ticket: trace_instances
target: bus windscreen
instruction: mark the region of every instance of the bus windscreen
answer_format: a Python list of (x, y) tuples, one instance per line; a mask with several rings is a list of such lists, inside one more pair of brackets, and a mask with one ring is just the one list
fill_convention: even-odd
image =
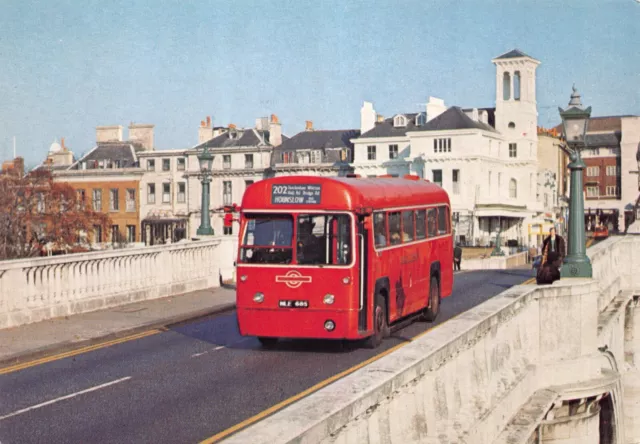
[(241, 257), (241, 262), (248, 263), (287, 264), (291, 263), (293, 256), (293, 247), (292, 243), (293, 233), (293, 217), (290, 215), (247, 215), (245, 232), (242, 244)]
[[(304, 214), (290, 215), (279, 213), (275, 214), (245, 215), (246, 225), (242, 244), (240, 262), (245, 263), (278, 264), (289, 264), (293, 263), (301, 265), (350, 265), (352, 261), (352, 242), (351, 219), (348, 214)], [(296, 239), (293, 243), (294, 223), (296, 224)]]

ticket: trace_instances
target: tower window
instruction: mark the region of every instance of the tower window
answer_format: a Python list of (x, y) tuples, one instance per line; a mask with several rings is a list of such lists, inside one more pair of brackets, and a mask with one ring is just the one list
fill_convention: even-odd
[(515, 123), (513, 122), (509, 122), (508, 126), (510, 129), (514, 129), (515, 127)]
[(521, 96), (521, 76), (519, 71), (514, 72), (514, 81), (513, 79), (514, 85), (514, 92), (513, 97), (514, 95), (514, 100), (520, 100)]
[(511, 80), (509, 72), (505, 72), (503, 76), (503, 100), (509, 100), (511, 97)]

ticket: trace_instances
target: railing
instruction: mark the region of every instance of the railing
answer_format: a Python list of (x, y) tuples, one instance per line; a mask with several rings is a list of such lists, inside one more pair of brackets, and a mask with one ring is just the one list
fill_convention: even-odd
[(218, 250), (219, 239), (130, 249), (0, 262), (0, 328), (10, 327), (56, 317), (100, 309), (142, 300), (158, 298), (213, 287), (219, 285), (220, 261), (221, 257)]

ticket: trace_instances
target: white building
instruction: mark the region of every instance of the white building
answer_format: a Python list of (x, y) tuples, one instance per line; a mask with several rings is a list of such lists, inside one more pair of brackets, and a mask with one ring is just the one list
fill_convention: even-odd
[[(189, 237), (196, 237), (201, 218), (202, 187), (199, 175), (199, 164), (197, 156), (207, 147), (209, 152), (214, 155), (212, 181), (210, 185), (210, 203), (211, 223), (215, 234), (223, 234), (223, 206), (235, 204), (240, 205), (244, 192), (248, 186), (270, 175), (271, 155), (273, 147), (281, 144), (284, 138), (277, 116), (271, 115), (271, 119), (263, 118), (257, 119), (255, 128), (239, 129), (232, 125), (227, 128), (212, 128), (210, 119), (201, 123), (199, 139), (201, 143), (185, 152), (187, 159), (187, 176), (189, 223)], [(234, 225), (232, 234), (237, 235), (237, 225)]]
[(424, 113), (398, 114), (385, 120), (376, 114), (371, 103), (366, 102), (361, 110), (361, 136), (354, 140), (354, 167), (356, 175), (371, 176), (383, 174), (401, 175), (411, 173), (440, 184), (450, 193), (456, 238), (465, 243), (486, 245), (493, 241), (501, 224), (503, 242), (514, 240), (521, 244), (529, 244), (526, 228), (536, 215), (544, 211), (544, 193), (538, 196), (537, 137), (537, 116), (535, 86), (535, 72), (539, 62), (516, 49), (491, 60), (496, 66), (496, 108), (464, 109), (453, 107), (447, 108), (442, 100), (431, 97)]
[(138, 154), (139, 165), (145, 170), (140, 182), (140, 213), (142, 241), (149, 245), (176, 242), (186, 238), (189, 234), (189, 210), (188, 199), (189, 191), (186, 174), (187, 170), (187, 157), (184, 150), (170, 150), (146, 151)]

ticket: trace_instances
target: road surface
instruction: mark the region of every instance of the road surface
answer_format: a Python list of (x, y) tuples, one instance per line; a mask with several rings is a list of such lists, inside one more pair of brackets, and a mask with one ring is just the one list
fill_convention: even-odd
[(176, 326), (167, 331), (67, 358), (0, 375), (0, 443), (134, 443), (143, 442), (166, 443), (195, 443), (215, 436), (219, 438), (231, 433), (230, 427), (251, 422), (251, 418), (280, 403), (292, 402), (301, 392), (327, 384), (361, 364), (436, 325), (442, 323), (514, 285), (524, 282), (534, 275), (531, 269), (473, 271), (456, 273), (453, 296), (443, 300), (437, 323), (416, 322), (397, 332), (377, 350), (349, 347), (333, 342), (284, 342), (275, 350), (263, 350), (256, 339), (238, 336), (234, 311)]

